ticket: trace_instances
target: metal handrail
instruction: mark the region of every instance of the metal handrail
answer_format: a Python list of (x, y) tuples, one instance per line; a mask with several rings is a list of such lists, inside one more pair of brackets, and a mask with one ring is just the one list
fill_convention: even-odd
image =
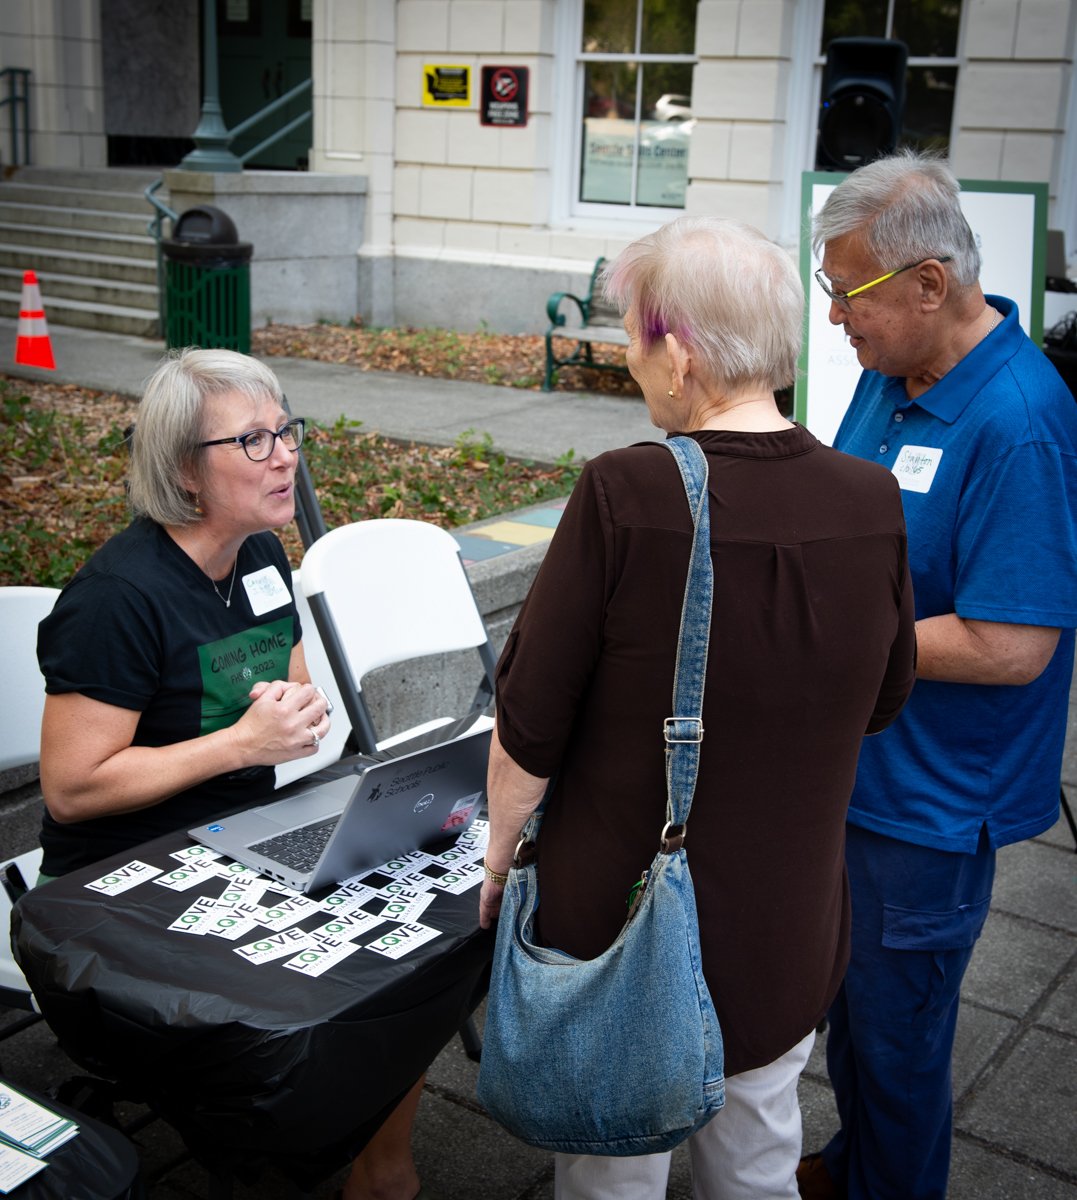
[(156, 250), (156, 271), (157, 275), (159, 336), (164, 336), (166, 327), (166, 289), (164, 285), (164, 267), (162, 241), (163, 233), (163, 222), (166, 218), (174, 222), (178, 219), (178, 215), (154, 194), (163, 185), (164, 181), (163, 176), (146, 187), (142, 193), (154, 210), (154, 215), (147, 224), (147, 232), (154, 238)]
[[(30, 69), (9, 67), (0, 70), (0, 81), (7, 80), (7, 95), (0, 98), (0, 108), (10, 105), (11, 110), (10, 119), (11, 164), (17, 166), (30, 164), (29, 84), (31, 73)], [(21, 114), (22, 153), (21, 162), (19, 151), (19, 118)]]
[[(312, 79), (308, 78), (297, 85), (248, 118), (241, 122), (229, 131), (232, 140), (246, 132), (267, 117), (272, 115), (300, 96), (312, 90)], [(241, 162), (246, 162), (288, 135), (311, 117), (312, 109), (307, 110), (277, 130), (251, 149), (238, 156)]]
[[(162, 248), (163, 222), (166, 218), (174, 223), (179, 215), (154, 194), (164, 183), (163, 176), (144, 189), (143, 195), (154, 210), (154, 215), (147, 225), (147, 231), (155, 241), (156, 249), (159, 333), (164, 337), (167, 318), (167, 289), (165, 285), (164, 257)], [(227, 132), (227, 140), (230, 141), (281, 109), (295, 99), (312, 90), (312, 80), (308, 78)], [(286, 124), (240, 157), (240, 162), (245, 162), (290, 133), (311, 117), (311, 109)]]

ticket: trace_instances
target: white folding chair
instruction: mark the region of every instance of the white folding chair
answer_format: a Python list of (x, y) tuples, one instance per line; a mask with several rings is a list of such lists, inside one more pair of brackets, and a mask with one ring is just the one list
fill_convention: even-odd
[(363, 694), (364, 678), (377, 668), (422, 657), (475, 649), (482, 665), (481, 681), (470, 707), (480, 714), (491, 704), (496, 657), (459, 554), (459, 546), (451, 534), (426, 522), (386, 518), (359, 522), (336, 528), (314, 542), (303, 557), (300, 578), (361, 751), (382, 749), (465, 715), (459, 711), (435, 717), (407, 729), (377, 732)]
[(302, 645), (308, 670), (313, 683), (322, 687), (334, 707), (329, 734), (322, 739), (316, 754), (277, 765), (275, 769), (276, 787), (280, 788), (339, 760), (343, 753), (351, 728), (338, 684), (321, 640), (320, 634), (301, 586), (299, 571), (293, 571), (293, 591), (303, 630)]
[[(52, 610), (60, 590), (46, 587), (1, 587), (0, 592), (0, 628), (4, 628), (8, 649), (5, 672), (11, 703), (6, 706), (4, 723), (0, 727), (0, 771), (37, 763), (40, 752), (40, 731), (45, 698), (45, 683), (36, 660), (37, 626)], [(37, 1013), (32, 994), (20, 969), (13, 958), (7, 934), (13, 900), (27, 887), (33, 886), (39, 872), (42, 850), (38, 847), (13, 858), (0, 861), (0, 977), (0, 1004)], [(4, 1036), (8, 1036), (29, 1022), (29, 1020), (5, 1026)]]
[[(472, 649), (478, 652), (483, 674), (471, 705), (477, 724), (493, 725), (493, 718), (484, 712), (492, 703), (496, 657), (461, 559), (457, 542), (448, 532), (420, 521), (387, 518), (358, 522), (332, 530), (310, 545), (302, 561), (300, 581), (313, 614), (361, 751), (381, 750), (461, 717), (460, 711), (438, 716), (380, 739), (362, 693), (364, 676), (377, 668), (422, 657)], [(459, 1031), (467, 1056), (478, 1062), (482, 1045), (473, 1018), (468, 1018)]]

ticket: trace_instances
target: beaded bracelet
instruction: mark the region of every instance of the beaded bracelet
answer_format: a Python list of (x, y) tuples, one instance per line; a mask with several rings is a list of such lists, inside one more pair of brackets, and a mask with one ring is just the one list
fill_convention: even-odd
[(499, 873), (490, 868), (484, 857), (483, 862), (483, 866), (486, 878), (501, 886), (505, 886), (508, 879), (508, 873)]

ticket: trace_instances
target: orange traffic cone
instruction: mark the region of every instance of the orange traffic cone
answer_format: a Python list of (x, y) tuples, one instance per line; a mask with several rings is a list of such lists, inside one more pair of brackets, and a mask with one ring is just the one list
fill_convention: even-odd
[(55, 365), (37, 278), (34, 271), (26, 270), (23, 279), (23, 288), (17, 332), (15, 363), (53, 370)]

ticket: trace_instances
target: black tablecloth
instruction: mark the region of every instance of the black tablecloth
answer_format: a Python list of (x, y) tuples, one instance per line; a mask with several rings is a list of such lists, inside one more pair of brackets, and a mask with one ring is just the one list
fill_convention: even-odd
[[(199, 895), (217, 895), (227, 884), (177, 893), (148, 881), (112, 898), (87, 889), (86, 884), (134, 859), (171, 870), (178, 865), (169, 853), (192, 844), (179, 832), (34, 889), (20, 899), (12, 912), (12, 936), (16, 957), (64, 1051), (83, 1068), (121, 1083), (177, 1128), (194, 1156), (210, 1169), (248, 1176), (267, 1162), (307, 1187), (349, 1161), (466, 1019), (484, 992), (494, 938), (477, 927), (478, 886), (457, 895), (439, 893), (420, 921), (443, 932), (395, 962), (362, 948), (319, 977), (303, 977), (275, 962), (254, 966), (233, 952), (259, 934), (233, 942), (167, 930)], [(297, 926), (308, 930), (331, 919), (325, 912), (303, 919)], [(361, 945), (391, 928), (385, 924), (359, 939)]]

